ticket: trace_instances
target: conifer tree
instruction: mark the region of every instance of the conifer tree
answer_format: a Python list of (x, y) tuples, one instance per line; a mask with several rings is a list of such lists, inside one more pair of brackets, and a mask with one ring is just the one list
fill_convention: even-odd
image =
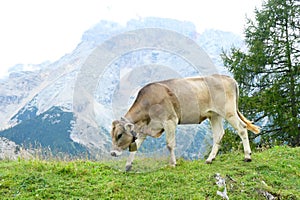
[(296, 0), (270, 0), (264, 2), (260, 10), (255, 9), (255, 20), (248, 19), (245, 31), (245, 42), (247, 46), (247, 52), (233, 47), (229, 52), (223, 52), (222, 57), (225, 65), (233, 75), (238, 82), (240, 87), (240, 97), (239, 106), (243, 112), (253, 119), (257, 123), (262, 125), (261, 143), (282, 144), (287, 144), (293, 146), (300, 146), (300, 69), (300, 2)]

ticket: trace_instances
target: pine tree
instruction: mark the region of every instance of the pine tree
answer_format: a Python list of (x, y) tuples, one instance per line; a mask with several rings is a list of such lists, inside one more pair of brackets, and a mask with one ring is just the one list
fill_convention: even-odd
[(240, 106), (244, 113), (250, 116), (263, 126), (261, 143), (282, 144), (286, 144), (294, 146), (300, 146), (300, 69), (300, 63), (300, 2), (296, 0), (270, 0), (263, 3), (261, 10), (255, 9), (255, 20), (248, 20), (245, 31), (245, 40), (248, 49), (245, 53), (241, 49), (232, 48), (229, 53), (223, 52), (222, 57), (225, 65), (232, 73), (234, 77), (240, 84)]

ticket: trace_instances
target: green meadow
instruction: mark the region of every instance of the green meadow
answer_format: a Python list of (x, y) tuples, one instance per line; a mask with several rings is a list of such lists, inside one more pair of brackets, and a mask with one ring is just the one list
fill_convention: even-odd
[[(36, 159), (26, 160), (20, 159), (16, 161), (6, 160), (0, 161), (0, 191), (1, 199), (222, 199), (222, 196), (217, 195), (217, 191), (223, 191), (225, 187), (221, 188), (217, 185), (215, 176), (218, 172), (226, 181), (226, 188), (229, 199), (267, 199), (266, 196), (271, 195), (277, 199), (300, 199), (300, 148), (292, 148), (285, 146), (278, 146), (259, 152), (254, 152), (252, 156), (252, 162), (247, 163), (243, 162), (243, 154), (240, 152), (234, 152), (217, 156), (216, 160), (210, 165), (204, 163), (204, 160), (187, 161), (189, 160), (178, 159), (176, 168), (169, 167), (166, 160), (166, 165), (151, 171), (143, 172), (132, 171), (127, 173), (122, 170), (112, 167), (112, 163), (105, 161), (75, 160), (76, 161), (47, 160)], [(156, 161), (149, 158), (147, 162), (137, 162), (132, 169), (143, 167), (143, 165), (150, 165)], [(122, 166), (126, 163), (122, 161), (119, 161)]]

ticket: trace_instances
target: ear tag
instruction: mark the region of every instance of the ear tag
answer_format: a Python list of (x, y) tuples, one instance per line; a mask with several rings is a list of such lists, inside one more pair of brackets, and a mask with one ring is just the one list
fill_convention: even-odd
[(132, 142), (129, 147), (129, 152), (132, 152), (137, 151), (137, 146), (136, 142)]

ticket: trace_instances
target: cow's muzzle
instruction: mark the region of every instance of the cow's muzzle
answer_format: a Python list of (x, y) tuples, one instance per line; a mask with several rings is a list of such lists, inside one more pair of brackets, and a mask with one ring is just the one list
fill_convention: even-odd
[(111, 156), (116, 157), (120, 156), (121, 154), (122, 156), (122, 151), (114, 150), (111, 151)]

